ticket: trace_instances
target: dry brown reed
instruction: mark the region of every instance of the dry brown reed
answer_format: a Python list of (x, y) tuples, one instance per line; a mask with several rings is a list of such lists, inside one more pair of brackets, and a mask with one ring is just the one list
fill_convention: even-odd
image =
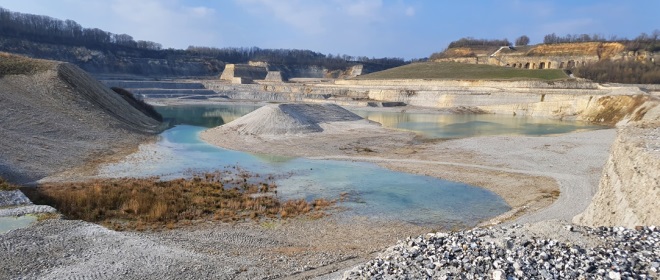
[(179, 179), (163, 181), (156, 177), (141, 179), (129, 178), (98, 180), (80, 183), (56, 183), (44, 184), (34, 188), (26, 188), (22, 189), (31, 200), (38, 204), (52, 205), (67, 217), (98, 223), (117, 230), (148, 230), (171, 229), (201, 221), (214, 220), (228, 222), (251, 220), (289, 218), (305, 215), (315, 218), (325, 216), (324, 211), (333, 205), (334, 201), (319, 199), (309, 202), (303, 199), (280, 201), (276, 195), (276, 185), (271, 181), (272, 177), (262, 178), (244, 171), (223, 171), (194, 175), (189, 179)]

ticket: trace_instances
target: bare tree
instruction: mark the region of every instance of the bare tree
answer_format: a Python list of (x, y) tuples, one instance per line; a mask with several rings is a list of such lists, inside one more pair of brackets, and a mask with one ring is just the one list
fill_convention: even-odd
[(528, 36), (524, 35), (521, 36), (515, 40), (515, 45), (518, 46), (527, 46), (529, 44), (530, 40)]

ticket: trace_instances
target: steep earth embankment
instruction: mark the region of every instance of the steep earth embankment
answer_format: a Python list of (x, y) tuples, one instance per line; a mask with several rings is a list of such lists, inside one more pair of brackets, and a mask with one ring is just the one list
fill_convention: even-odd
[(619, 128), (616, 139), (612, 145), (609, 158), (604, 168), (598, 191), (585, 212), (575, 217), (574, 222), (591, 226), (618, 226), (633, 227), (641, 225), (660, 225), (660, 105), (660, 100), (653, 99), (634, 107), (634, 110)]
[(113, 153), (136, 145), (163, 129), (161, 123), (145, 115), (131, 105), (119, 95), (99, 82), (76, 66), (66, 63), (31, 59), (5, 54), (0, 54), (0, 137), (0, 177), (19, 183), (30, 182), (73, 167), (94, 159), (94, 157)]

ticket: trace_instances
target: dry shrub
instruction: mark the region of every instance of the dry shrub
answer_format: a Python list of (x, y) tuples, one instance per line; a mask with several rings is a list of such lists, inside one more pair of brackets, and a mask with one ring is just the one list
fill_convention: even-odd
[(575, 75), (579, 77), (586, 78), (601, 83), (621, 83), (644, 84), (656, 84), (660, 83), (660, 65), (651, 62), (627, 61), (618, 60), (618, 61), (603, 60), (596, 63), (591, 64), (575, 69)]
[(26, 75), (33, 74), (45, 71), (52, 68), (55, 63), (50, 61), (35, 59), (30, 58), (12, 54), (0, 52), (0, 77), (7, 75)]
[(321, 212), (334, 204), (334, 201), (319, 199), (309, 202), (301, 199), (281, 202), (274, 194), (277, 185), (269, 181), (274, 177), (260, 178), (243, 171), (219, 171), (219, 172), (196, 175), (189, 179), (179, 179), (168, 181), (162, 181), (158, 178), (132, 179), (127, 178), (102, 180), (79, 183), (58, 183), (44, 184), (34, 188), (23, 188), (27, 195), (34, 203), (52, 205), (67, 217), (102, 224), (117, 230), (131, 229), (140, 230), (165, 228), (170, 229), (198, 221), (213, 220), (228, 222), (247, 220), (259, 220), (265, 218), (290, 218), (311, 213), (317, 216), (316, 212)]
[(0, 191), (9, 191), (18, 189), (18, 187), (12, 184), (11, 184), (0, 177)]

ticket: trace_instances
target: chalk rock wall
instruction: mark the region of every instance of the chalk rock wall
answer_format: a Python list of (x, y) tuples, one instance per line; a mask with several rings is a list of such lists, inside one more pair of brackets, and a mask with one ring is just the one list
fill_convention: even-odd
[(632, 227), (640, 225), (660, 225), (660, 108), (658, 100), (650, 100), (639, 106), (629, 117), (628, 122), (619, 129), (616, 140), (612, 145), (609, 158), (604, 168), (598, 191), (592, 202), (584, 212), (573, 219), (575, 223), (591, 226), (619, 226)]

